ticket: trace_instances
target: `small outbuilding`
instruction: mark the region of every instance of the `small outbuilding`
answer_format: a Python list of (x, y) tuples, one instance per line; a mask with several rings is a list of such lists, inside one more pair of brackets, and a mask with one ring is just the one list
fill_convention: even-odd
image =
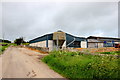
[(117, 46), (120, 42), (120, 38), (116, 38), (104, 37), (103, 37), (89, 36), (87, 39), (87, 44), (88, 42), (87, 47), (90, 48), (95, 48), (108, 47), (115, 47), (116, 44)]

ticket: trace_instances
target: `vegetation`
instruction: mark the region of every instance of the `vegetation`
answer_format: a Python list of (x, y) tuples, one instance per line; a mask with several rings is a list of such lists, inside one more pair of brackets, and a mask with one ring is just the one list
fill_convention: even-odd
[(12, 42), (8, 40), (4, 40), (0, 39), (0, 54), (2, 54), (4, 50), (10, 46), (11, 45), (15, 46), (18, 45), (22, 44), (23, 45), (28, 45), (30, 43), (26, 43), (23, 39), (22, 37), (17, 39), (13, 42), (15, 43), (10, 43)]
[[(0, 45), (0, 56), (3, 52), (3, 51), (11, 45), (16, 46), (16, 44), (12, 43), (5, 43), (1, 42)], [(1, 45), (5, 44), (4, 45), (4, 46)]]
[(26, 43), (23, 38), (24, 37), (19, 37), (21, 38), (15, 39), (14, 43), (18, 45), (23, 44), (21, 43)]
[(120, 78), (118, 74), (120, 70), (120, 68), (118, 64), (120, 61), (120, 59), (116, 57), (110, 56), (104, 56), (90, 55), (86, 55), (79, 52), (72, 52), (58, 51), (54, 51), (50, 53), (51, 54), (47, 56), (42, 59), (43, 62), (47, 63), (50, 67), (51, 68), (65, 77), (70, 79), (71, 80), (77, 80), (85, 78), (85, 79), (89, 78), (88, 79), (92, 78), (90, 79), (96, 79), (94, 80), (100, 79), (104, 79), (108, 78), (111, 79), (116, 78)]
[(0, 39), (0, 42), (9, 43), (11, 43), (11, 41), (7, 40)]
[(22, 45), (29, 45), (29, 43), (25, 42), (27, 43), (22, 43)]
[(116, 55), (120, 55), (120, 51), (113, 51), (111, 52), (98, 52), (101, 54), (109, 54)]

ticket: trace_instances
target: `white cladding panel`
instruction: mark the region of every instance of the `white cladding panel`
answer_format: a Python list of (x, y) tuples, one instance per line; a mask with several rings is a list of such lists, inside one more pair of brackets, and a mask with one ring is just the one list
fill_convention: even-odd
[(81, 48), (87, 48), (87, 42), (85, 41), (81, 41)]
[(66, 48), (66, 42), (65, 40), (62, 46), (62, 48)]
[[(46, 41), (39, 41), (41, 42), (31, 43), (30, 46), (42, 47), (46, 47)], [(53, 40), (48, 40), (48, 43), (49, 51), (53, 50)]]
[(46, 47), (46, 41), (39, 41), (41, 42), (31, 43), (30, 46), (42, 47)]
[(39, 41), (41, 42), (37, 42), (37, 47), (46, 47), (46, 41)]
[(49, 51), (53, 50), (53, 40), (48, 40), (48, 43)]

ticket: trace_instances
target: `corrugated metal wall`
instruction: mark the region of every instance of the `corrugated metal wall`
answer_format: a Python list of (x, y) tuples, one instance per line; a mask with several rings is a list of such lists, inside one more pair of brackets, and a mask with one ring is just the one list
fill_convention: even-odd
[(29, 43), (33, 43), (41, 41), (50, 40), (54, 39), (53, 38), (53, 34), (49, 34), (42, 36), (29, 41)]
[[(85, 41), (86, 39), (82, 37), (76, 37), (66, 33), (66, 45), (68, 45), (67, 47), (69, 47), (80, 48), (81, 46), (81, 41)], [(74, 40), (75, 37), (75, 41), (71, 44), (69, 46), (68, 44)]]

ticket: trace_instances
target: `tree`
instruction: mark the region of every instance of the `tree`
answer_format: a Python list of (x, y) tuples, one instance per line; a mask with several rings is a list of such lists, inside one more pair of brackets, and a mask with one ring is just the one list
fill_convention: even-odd
[(14, 41), (15, 44), (20, 45), (21, 43), (25, 43), (24, 39), (22, 38), (24, 37), (21, 37), (17, 39)]

